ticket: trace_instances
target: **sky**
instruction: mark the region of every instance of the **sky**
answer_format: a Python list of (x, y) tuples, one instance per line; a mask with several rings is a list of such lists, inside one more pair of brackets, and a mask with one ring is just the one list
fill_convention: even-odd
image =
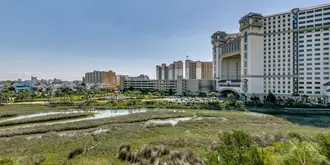
[(181, 60), (185, 60), (187, 55), (192, 60), (212, 61), (212, 46), (210, 42), (210, 36), (216, 31), (220, 30), (229, 33), (238, 32), (239, 27), (238, 22), (241, 17), (250, 12), (260, 13), (264, 15), (288, 11), (294, 8), (302, 8), (329, 3), (327, 0), (216, 0), (77, 0), (0, 0), (0, 80), (30, 79), (31, 76), (36, 76), (40, 79), (48, 79), (59, 78), (63, 80), (80, 80), (84, 73), (95, 70), (112, 70), (120, 74), (136, 76), (140, 74), (147, 74), (151, 78), (155, 78), (155, 65)]

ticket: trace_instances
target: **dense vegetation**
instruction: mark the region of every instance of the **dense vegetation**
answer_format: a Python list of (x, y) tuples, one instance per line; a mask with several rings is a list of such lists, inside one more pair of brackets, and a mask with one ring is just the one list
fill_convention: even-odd
[[(328, 128), (330, 124), (330, 118), (326, 116), (299, 116), (281, 115), (273, 116), (247, 112), (233, 111), (221, 111), (186, 109), (180, 110), (168, 110), (154, 109), (147, 112), (88, 121), (81, 121), (70, 124), (41, 125), (36, 127), (9, 129), (0, 129), (1, 136), (0, 141), (0, 164), (82, 164), (86, 165), (103, 164), (121, 164), (145, 162), (157, 161), (161, 163), (189, 162), (191, 160), (199, 160), (205, 164), (293, 164), (327, 164), (329, 157), (330, 136)], [(174, 126), (167, 124), (147, 125), (145, 121), (154, 120), (162, 120), (192, 116), (192, 120), (183, 121)], [(59, 107), (34, 106), (35, 111), (52, 111), (62, 109)], [(9, 106), (11, 110), (6, 110), (1, 106), (0, 111), (4, 115), (12, 110), (19, 114), (29, 108), (21, 108), (21, 112), (16, 108)], [(127, 157), (118, 157), (119, 150), (124, 153), (123, 144), (128, 144), (130, 149), (126, 148)], [(157, 155), (148, 157), (154, 150)], [(305, 162), (301, 163), (301, 157), (306, 158)], [(218, 159), (222, 157), (229, 159)]]
[(329, 134), (319, 134), (316, 142), (311, 141), (311, 139), (306, 138), (296, 133), (289, 133), (287, 137), (275, 136), (268, 135), (253, 137), (241, 131), (234, 131), (231, 133), (225, 132), (220, 137), (219, 145), (211, 151), (207, 157), (207, 165), (217, 165), (221, 164), (228, 165), (236, 165), (241, 164), (252, 165), (283, 165), (281, 164), (290, 165), (324, 165), (329, 164), (330, 157), (329, 157), (328, 153), (330, 141)]

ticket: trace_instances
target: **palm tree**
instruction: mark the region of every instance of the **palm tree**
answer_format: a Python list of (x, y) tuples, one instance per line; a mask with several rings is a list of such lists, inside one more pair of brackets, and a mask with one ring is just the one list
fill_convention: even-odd
[(24, 90), (23, 95), (23, 100), (25, 100), (29, 98), (30, 96), (30, 91), (28, 90)]
[(31, 94), (32, 102), (36, 96), (37, 96), (35, 92), (32, 92)]
[(10, 91), (8, 86), (5, 86), (4, 90), (4, 94), (6, 98), (6, 105), (8, 105), (8, 102), (11, 95), (11, 91)]
[(48, 101), (50, 101), (52, 96), (52, 90), (49, 86), (48, 88), (47, 86), (46, 91), (48, 97)]
[(4, 92), (0, 92), (0, 106), (2, 103), (2, 99), (4, 94), (2, 93)]

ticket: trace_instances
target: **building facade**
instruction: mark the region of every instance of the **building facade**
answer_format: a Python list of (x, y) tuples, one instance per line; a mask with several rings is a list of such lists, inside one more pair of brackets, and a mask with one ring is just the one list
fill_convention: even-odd
[(159, 80), (173, 80), (177, 79), (178, 76), (183, 76), (183, 62), (181, 61), (174, 61), (173, 63), (168, 65), (168, 67), (165, 63), (156, 66), (156, 79)]
[(240, 26), (239, 33), (233, 35), (222, 32), (217, 32), (212, 35), (214, 71), (213, 77), (217, 82), (216, 88), (218, 91), (231, 90), (247, 98), (253, 95), (258, 95), (261, 99), (270, 92), (279, 97), (296, 97), (306, 95), (327, 103), (330, 95), (328, 88), (330, 67), (329, 52), (330, 4), (302, 9), (296, 8), (289, 11), (265, 16), (257, 13), (250, 13), (242, 17), (239, 21)]
[(210, 80), (212, 79), (213, 67), (213, 62), (206, 62), (196, 61), (186, 60), (185, 63), (185, 78), (188, 79), (203, 79)]
[(111, 71), (95, 71), (91, 72), (85, 73), (85, 77), (83, 79), (84, 83), (87, 84), (98, 84), (102, 86), (102, 87), (111, 88), (116, 88), (117, 84), (117, 80), (116, 82), (117, 77), (115, 72)]
[(214, 87), (215, 85), (213, 80), (199, 80), (195, 79), (193, 80), (183, 79), (183, 76), (178, 76), (176, 80), (127, 80), (123, 79), (121, 80), (120, 89), (121, 91), (130, 90), (128, 89), (147, 91), (167, 91), (172, 90), (177, 93), (181, 95), (184, 92), (192, 92), (192, 93), (196, 92), (205, 91), (209, 92), (214, 91)]

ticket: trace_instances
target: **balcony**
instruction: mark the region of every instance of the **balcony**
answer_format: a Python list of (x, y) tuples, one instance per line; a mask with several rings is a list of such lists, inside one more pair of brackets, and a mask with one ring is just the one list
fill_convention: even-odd
[(218, 81), (218, 86), (221, 87), (228, 87), (226, 88), (231, 87), (237, 87), (235, 88), (239, 87), (237, 88), (241, 87), (241, 81), (240, 79), (238, 80), (222, 80)]

